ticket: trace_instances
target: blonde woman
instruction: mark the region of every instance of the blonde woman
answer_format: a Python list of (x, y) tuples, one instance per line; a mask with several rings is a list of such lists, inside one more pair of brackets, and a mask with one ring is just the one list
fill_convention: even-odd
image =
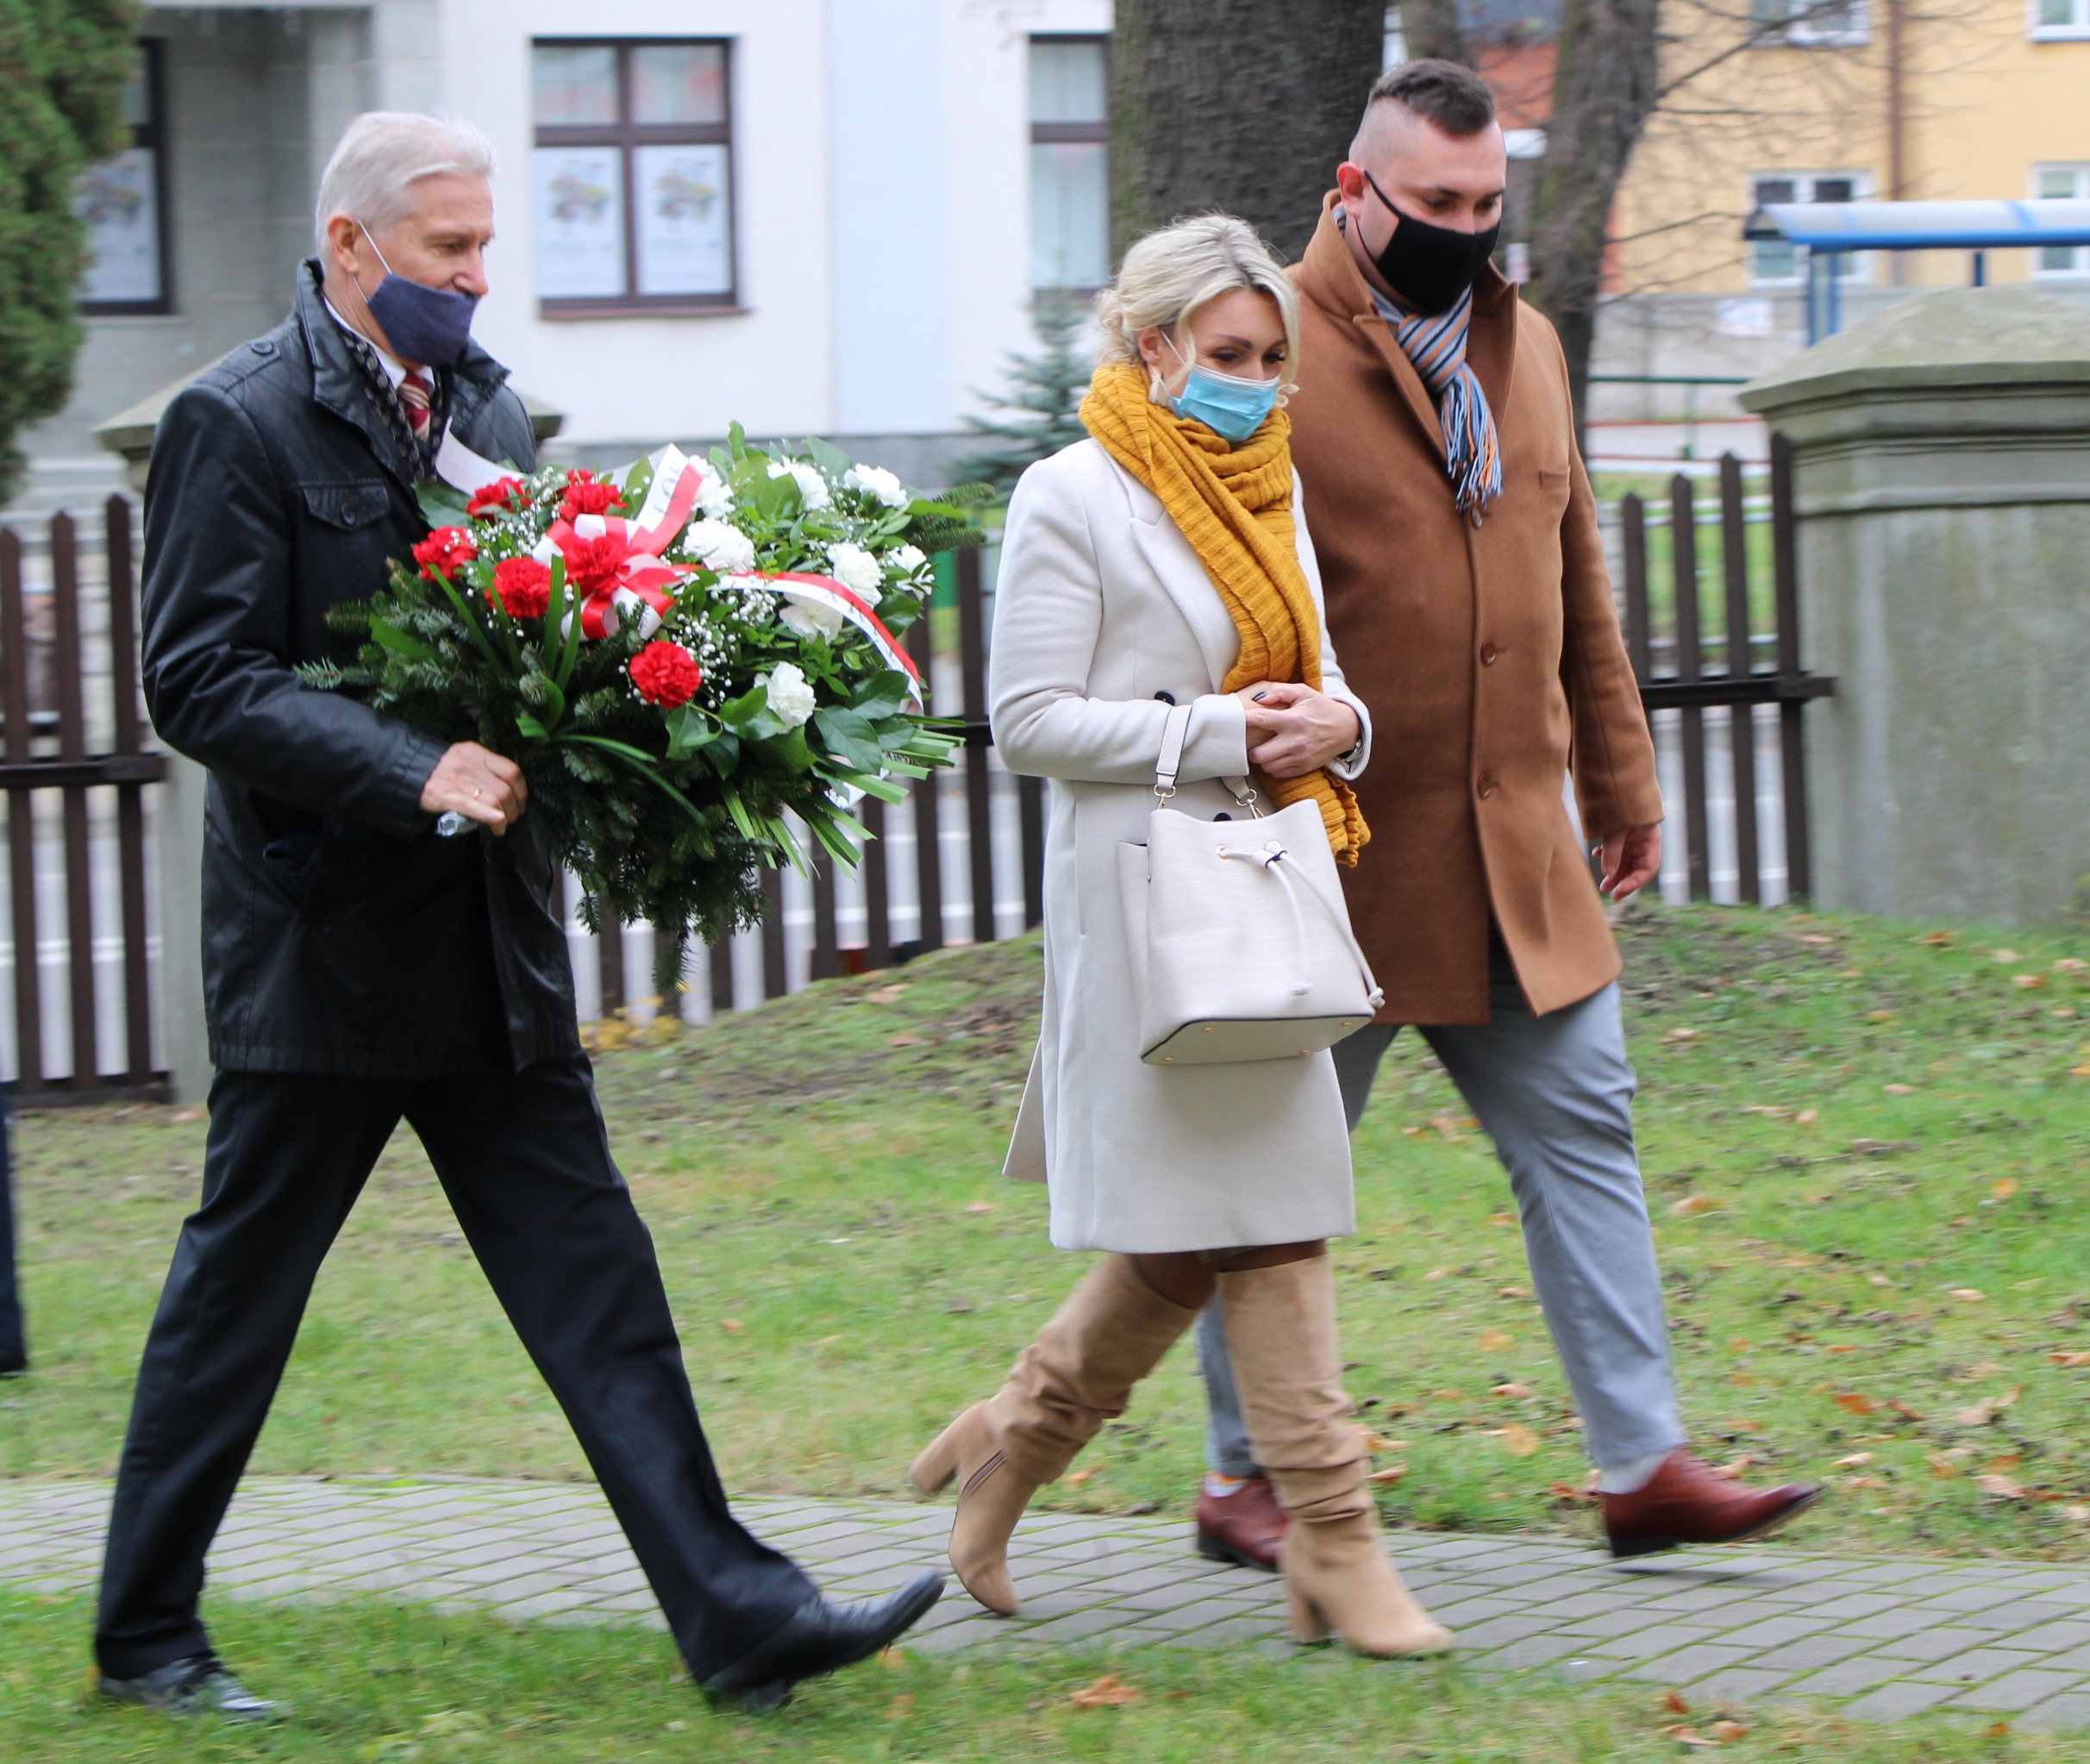
[(1280, 397), (1297, 353), (1297, 300), (1280, 266), (1244, 222), (1212, 215), (1178, 223), (1136, 243), (1098, 309), (1104, 353), (1081, 412), (1091, 436), (1027, 471), (1011, 504), (998, 589), (990, 698), (997, 746), (1012, 770), (1051, 779), (1046, 858), (1046, 982), (1041, 1039), (1010, 1157), (1011, 1173), (1048, 1183), (1054, 1246), (1104, 1254), (1018, 1360), (1002, 1391), (963, 1413), (915, 1461), (911, 1479), (925, 1494), (960, 1483), (950, 1559), (969, 1592), (997, 1612), (1017, 1610), (1006, 1543), (1037, 1486), (1058, 1479), (1218, 1291), (1252, 1441), (1293, 1521), (1284, 1557), (1294, 1634), (1310, 1642), (1334, 1632), (1361, 1653), (1386, 1656), (1442, 1651), (1451, 1639), (1408, 1594), (1384, 1552), (1340, 1367), (1327, 1239), (1355, 1229), (1344, 1112), (1330, 1057), (1174, 1068), (1142, 1063), (1115, 848), (1143, 838), (1170, 705), (1192, 707), (1173, 808), (1212, 817), (1248, 816), (1250, 791), (1281, 804), (1315, 800), (1339, 860), (1351, 862), (1368, 835), (1346, 785), (1368, 755), (1369, 722), (1328, 645)]

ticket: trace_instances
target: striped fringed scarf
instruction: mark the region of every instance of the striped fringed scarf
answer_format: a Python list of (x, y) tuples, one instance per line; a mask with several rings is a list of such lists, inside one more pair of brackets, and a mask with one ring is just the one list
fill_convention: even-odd
[(1496, 422), (1478, 377), (1467, 365), (1467, 345), (1474, 296), (1469, 287), (1452, 307), (1437, 315), (1410, 314), (1374, 292), (1374, 299), (1402, 348), (1437, 404), (1446, 446), (1446, 463), (1457, 508), (1478, 522), (1491, 503), (1501, 494), (1504, 477)]

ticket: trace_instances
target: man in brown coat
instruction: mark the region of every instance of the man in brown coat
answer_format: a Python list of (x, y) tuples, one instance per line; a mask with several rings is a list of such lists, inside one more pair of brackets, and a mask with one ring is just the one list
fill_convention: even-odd
[[(1662, 809), (1651, 741), (1617, 621), (1592, 491), (1577, 448), (1567, 366), (1555, 331), (1489, 264), (1501, 214), (1507, 155), (1488, 87), (1467, 67), (1419, 60), (1382, 77), (1295, 278), (1302, 297), (1301, 389), (1292, 397), (1292, 442), (1335, 645), (1372, 714), (1378, 759), (1355, 786), (1374, 837), (1346, 883), (1354, 923), (1386, 996), (1375, 1023), (1335, 1049), (1353, 1128), (1399, 1025), (1418, 1026), (1494, 1142), (1516, 1193), (1535, 1287), (1583, 1416), (1614, 1555), (1753, 1536), (1790, 1517), (1819, 1492), (1803, 1485), (1760, 1492), (1720, 1478), (1686, 1450), (1674, 1403), (1661, 1294), (1633, 1140), (1632, 1092), (1616, 983), (1622, 963), (1563, 798), (1570, 774), (1606, 893), (1623, 900), (1658, 876)], [(1222, 1331), (1209, 1316), (1198, 1331), (1212, 1410), (1211, 1474), (1198, 1507), (1200, 1549), (1215, 1557), (1272, 1566), (1284, 1523), (1240, 1429)]]

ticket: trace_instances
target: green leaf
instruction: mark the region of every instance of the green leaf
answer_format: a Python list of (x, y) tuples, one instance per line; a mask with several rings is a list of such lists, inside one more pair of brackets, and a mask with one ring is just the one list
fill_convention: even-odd
[(856, 711), (839, 707), (823, 707), (816, 712), (815, 719), (829, 751), (860, 771), (876, 771), (880, 764), (881, 750), (876, 732), (868, 720)]
[(908, 697), (912, 684), (909, 676), (897, 671), (890, 671), (868, 678), (857, 687), (851, 708), (871, 722), (879, 722), (898, 713)]
[(702, 751), (705, 759), (722, 779), (730, 778), (737, 768), (742, 746), (739, 737), (731, 734), (721, 734), (708, 743)]
[(654, 476), (654, 468), (650, 459), (641, 457), (631, 467), (623, 485), (626, 501), (631, 517), (635, 517), (648, 492)]
[(449, 526), (470, 527), (470, 518), (467, 513), (468, 499), (454, 487), (441, 480), (431, 479), (423, 481), (416, 487), (416, 502), (431, 530)]
[(719, 737), (720, 733), (707, 713), (693, 704), (686, 704), (670, 712), (666, 720), (669, 737), (668, 757), (672, 760), (682, 760), (696, 753)]
[(550, 740), (550, 735), (545, 725), (535, 716), (527, 712), (521, 712), (516, 716), (516, 726), (519, 732), (528, 738), (541, 741)]
[(837, 481), (857, 463), (850, 455), (822, 437), (811, 437), (807, 441), (807, 450), (814, 462), (826, 475)]
[(415, 660), (433, 665), (438, 664), (440, 659), (435, 651), (407, 633), (385, 621), (373, 616), (370, 622), (370, 634), (372, 640), (384, 647)]
[(722, 704), (718, 713), (721, 720), (729, 729), (741, 730), (763, 715), (767, 708), (767, 690), (766, 685), (757, 684), (747, 692)]
[(812, 770), (817, 757), (808, 741), (803, 726), (786, 730), (761, 742), (759, 750), (762, 758), (797, 773)]

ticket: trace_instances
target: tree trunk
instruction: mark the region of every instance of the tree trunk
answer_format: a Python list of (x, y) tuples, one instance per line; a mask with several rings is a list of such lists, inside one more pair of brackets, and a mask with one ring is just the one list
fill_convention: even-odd
[(1457, 0), (1401, 0), (1399, 9), (1404, 47), (1409, 59), (1439, 59), (1471, 65), (1471, 53), (1461, 20)]
[(1298, 258), (1317, 224), (1321, 202), (1346, 153), (1383, 59), (1384, 0), (1118, 0), (1115, 13), (1111, 116), (1112, 239), (1114, 257), (1142, 235), (1181, 216), (1216, 209), (1248, 221), (1282, 259)]
[(1529, 241), (1533, 273), (1528, 293), (1556, 326), (1566, 353), (1579, 429), (1586, 421), (1586, 397), (1597, 312), (1614, 199), (1657, 98), (1658, 0), (1567, 0), (1562, 11), (1546, 153), (1537, 183)]

